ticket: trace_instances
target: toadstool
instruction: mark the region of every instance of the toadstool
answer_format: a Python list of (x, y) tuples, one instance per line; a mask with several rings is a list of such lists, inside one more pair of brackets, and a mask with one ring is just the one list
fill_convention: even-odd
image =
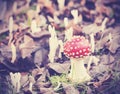
[(75, 36), (70, 40), (66, 41), (64, 45), (64, 54), (69, 58), (70, 58), (71, 63), (71, 67), (70, 72), (68, 76), (69, 79), (73, 82), (81, 83), (82, 82), (89, 81), (91, 78), (87, 72), (87, 71), (84, 65), (84, 60), (85, 56), (88, 56), (89, 55), (91, 51), (89, 42), (85, 37), (81, 36)]

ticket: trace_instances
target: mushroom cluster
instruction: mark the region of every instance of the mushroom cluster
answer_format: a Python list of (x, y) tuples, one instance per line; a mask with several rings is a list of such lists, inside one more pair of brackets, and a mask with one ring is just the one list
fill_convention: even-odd
[(84, 65), (84, 60), (85, 56), (88, 56), (90, 54), (91, 50), (89, 41), (84, 37), (82, 36), (75, 36), (70, 40), (66, 41), (66, 43), (64, 45), (64, 53), (69, 59), (70, 57), (71, 65), (71, 69), (68, 77), (74, 82), (80, 83), (82, 82), (89, 81), (91, 78), (87, 72), (87, 71)]

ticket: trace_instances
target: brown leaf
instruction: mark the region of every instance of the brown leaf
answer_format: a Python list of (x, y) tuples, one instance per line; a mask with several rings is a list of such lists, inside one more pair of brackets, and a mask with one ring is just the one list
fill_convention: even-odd
[(54, 94), (54, 90), (51, 88), (42, 88), (44, 87), (40, 88), (40, 94)]
[(110, 55), (102, 55), (100, 58), (100, 62), (103, 64), (109, 64), (113, 63), (115, 59), (114, 58), (113, 56), (109, 54)]
[(78, 90), (73, 87), (72, 85), (63, 83), (62, 85), (64, 89), (65, 93), (66, 94), (80, 94)]
[(97, 88), (103, 84), (100, 82), (94, 82), (93, 85), (96, 89)]
[(103, 48), (104, 46), (108, 47), (109, 50), (113, 53), (115, 53), (118, 48), (120, 45), (119, 38), (120, 40), (120, 34), (119, 30), (120, 28), (118, 27), (114, 27), (116, 28), (109, 28), (104, 31), (102, 37), (101, 35), (101, 39), (98, 41), (96, 41), (96, 48), (99, 49)]
[(26, 35), (24, 35), (24, 43), (20, 44), (19, 49), (20, 47), (22, 58), (24, 58), (30, 56), (33, 50), (33, 49), (35, 46), (34, 42), (32, 38)]
[(36, 86), (39, 88), (43, 87), (42, 88), (44, 87), (49, 88), (51, 84), (50, 82), (44, 82), (40, 81), (42, 82), (38, 81), (35, 83), (35, 87)]
[(48, 64), (49, 68), (50, 68), (54, 70), (58, 73), (67, 73), (69, 71), (70, 63), (65, 63), (61, 64), (57, 63), (50, 63)]
[(103, 83), (104, 82), (110, 78), (111, 76), (111, 74), (105, 74), (101, 79), (100, 78), (98, 82), (94, 82), (93, 85), (96, 89), (97, 88), (100, 87)]
[(119, 38), (117, 34), (116, 37), (115, 36), (111, 42), (111, 45), (109, 46), (109, 50), (113, 53), (117, 52), (116, 51), (120, 46), (120, 41), (119, 43), (120, 36)]
[[(107, 36), (109, 40), (110, 40), (108, 49), (113, 53), (115, 53), (118, 48), (119, 48), (120, 44), (119, 40), (120, 38), (120, 31), (119, 33), (120, 27), (118, 26), (116, 27), (111, 29), (107, 35), (106, 38)], [(111, 40), (108, 35), (111, 34)]]
[(91, 25), (87, 25), (83, 26), (83, 27), (82, 31), (87, 34), (91, 34), (91, 33), (95, 34), (99, 32), (101, 30), (101, 26), (99, 26), (96, 24), (89, 24)]

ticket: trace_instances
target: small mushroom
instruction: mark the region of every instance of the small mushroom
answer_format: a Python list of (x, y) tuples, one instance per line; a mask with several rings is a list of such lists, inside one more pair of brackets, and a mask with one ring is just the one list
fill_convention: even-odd
[(81, 36), (75, 36), (70, 40), (66, 41), (66, 43), (64, 45), (64, 53), (69, 59), (70, 57), (71, 65), (71, 69), (69, 74), (68, 77), (72, 82), (76, 82), (79, 83), (91, 80), (91, 78), (87, 72), (87, 71), (84, 65), (84, 60), (85, 56), (88, 56), (90, 54), (91, 50), (90, 45), (88, 41), (85, 37)]

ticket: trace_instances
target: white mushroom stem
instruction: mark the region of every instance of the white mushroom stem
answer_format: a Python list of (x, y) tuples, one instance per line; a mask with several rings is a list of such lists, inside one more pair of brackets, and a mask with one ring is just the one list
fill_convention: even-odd
[(74, 24), (77, 24), (78, 22), (78, 10), (74, 9), (76, 10), (72, 10), (71, 13), (74, 19)]
[(40, 6), (41, 5), (37, 4), (36, 9), (36, 15), (38, 15), (41, 10), (40, 11)]
[(59, 56), (57, 57), (62, 58), (63, 47), (63, 43), (62, 40), (59, 40), (58, 42), (60, 47), (59, 52)]
[(79, 21), (82, 25), (83, 19), (82, 14), (81, 14), (77, 17), (79, 17)]
[(20, 92), (21, 85), (20, 82), (21, 78), (21, 74), (19, 73), (18, 72), (16, 77), (17, 81), (17, 92)]
[(15, 89), (16, 87), (16, 85), (15, 74), (14, 75), (11, 71), (10, 73), (10, 76), (12, 84), (14, 87)]
[(11, 46), (12, 56), (11, 63), (15, 63), (13, 62), (15, 61), (17, 56), (16, 51), (16, 47), (12, 41)]
[(49, 49), (50, 47), (49, 55), (49, 59), (52, 64), (54, 62), (54, 58), (56, 53), (56, 50), (58, 46), (58, 41), (57, 37), (52, 37), (50, 38), (49, 39)]
[(67, 29), (68, 26), (68, 18), (66, 16), (64, 19), (64, 24)]
[(95, 47), (95, 43), (94, 34), (92, 34), (94, 33), (90, 34), (90, 38), (91, 48), (92, 53), (94, 53)]
[(9, 40), (8, 44), (10, 44), (12, 40), (13, 36), (13, 27), (14, 21), (13, 23), (13, 18), (12, 15), (9, 19)]
[(108, 21), (108, 18), (105, 18), (102, 23), (101, 28), (102, 32), (105, 30), (107, 21)]
[(57, 0), (58, 4), (59, 10), (62, 10), (64, 7), (65, 0)]
[(48, 28), (51, 35), (51, 37), (49, 39), (49, 49), (50, 47), (49, 55), (49, 59), (52, 64), (54, 61), (54, 59), (58, 45), (58, 41), (54, 27), (51, 27), (50, 24)]
[(48, 29), (51, 35), (51, 37), (56, 37), (56, 35), (55, 28), (50, 25), (49, 24)]
[(112, 40), (112, 35), (113, 34), (109, 33), (109, 37), (110, 43)]
[(73, 35), (73, 28), (72, 27), (70, 28), (69, 29), (65, 31), (65, 40), (69, 40), (72, 39)]
[(81, 83), (86, 81), (90, 81), (91, 79), (91, 78), (87, 72), (87, 71), (84, 65), (84, 61), (83, 58), (77, 59), (72, 58), (70, 59), (71, 63), (71, 68), (70, 72), (69, 77), (70, 78), (72, 82)]
[(29, 84), (29, 90), (32, 91), (32, 89), (33, 83), (31, 81)]
[(88, 63), (87, 64), (87, 70), (88, 72), (91, 67), (91, 64), (94, 63), (96, 65), (98, 65), (99, 60), (100, 62), (99, 58), (98, 58), (94, 56), (90, 56), (89, 59)]
[(18, 71), (18, 73), (14, 73), (10, 72), (10, 75), (12, 83), (17, 93), (20, 91), (20, 85), (21, 75)]
[(31, 25), (31, 30), (33, 34), (41, 31), (42, 30), (38, 27), (37, 26), (36, 20), (34, 20), (36, 19), (32, 20)]
[(9, 32), (12, 33), (13, 31), (13, 25), (14, 21), (13, 23), (13, 18), (12, 15), (9, 19)]

